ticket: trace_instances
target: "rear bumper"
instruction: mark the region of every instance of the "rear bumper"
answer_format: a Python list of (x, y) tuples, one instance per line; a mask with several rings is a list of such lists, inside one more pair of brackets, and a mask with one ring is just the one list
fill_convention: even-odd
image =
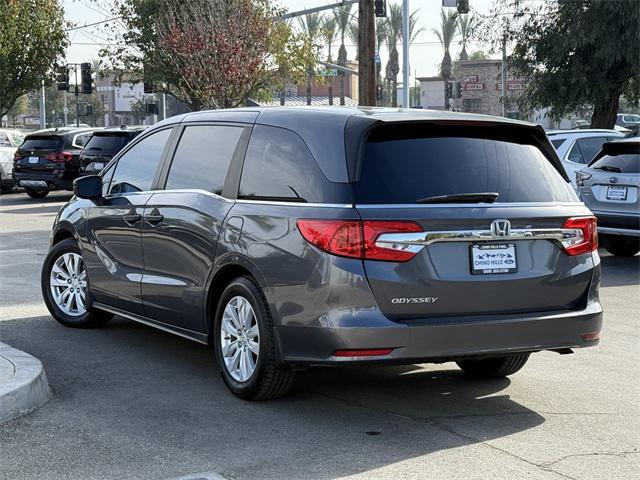
[(72, 180), (68, 180), (64, 178), (64, 173), (48, 173), (14, 173), (14, 178), (16, 185), (23, 187), (57, 189), (64, 189), (71, 190), (73, 185)]
[(599, 211), (592, 212), (595, 214), (598, 220), (598, 232), (604, 234), (631, 236), (640, 236), (640, 215), (636, 214), (625, 215)]
[[(425, 321), (418, 325), (401, 324), (389, 321), (389, 326), (337, 328), (290, 326), (278, 326), (278, 334), (284, 363), (305, 365), (322, 364), (343, 364), (366, 363), (395, 364), (446, 361), (471, 356), (586, 347), (596, 345), (602, 325), (602, 309), (599, 302), (590, 302), (586, 309), (580, 311), (531, 314), (516, 316), (476, 317), (441, 319)], [(395, 348), (390, 354), (382, 357), (334, 357), (335, 350), (371, 349), (375, 348)]]

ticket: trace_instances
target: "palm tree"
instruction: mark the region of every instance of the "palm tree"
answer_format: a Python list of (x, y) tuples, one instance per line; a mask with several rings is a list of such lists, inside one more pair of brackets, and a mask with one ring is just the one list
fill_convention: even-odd
[[(309, 40), (315, 49), (319, 49), (322, 47), (319, 43), (320, 38), (322, 35), (322, 17), (319, 12), (314, 12), (298, 18), (299, 25), (303, 33)], [(314, 73), (313, 69), (310, 68), (307, 73), (307, 89), (306, 93), (307, 101), (307, 105), (311, 105), (311, 86)]]
[[(324, 18), (322, 28), (322, 34), (324, 38), (325, 44), (327, 45), (328, 51), (327, 62), (332, 64), (332, 60), (331, 51), (332, 45), (336, 38), (337, 34), (337, 22), (334, 16), (329, 16)], [(333, 105), (333, 78), (329, 77), (328, 92), (329, 101), (329, 105)]]
[[(452, 72), (452, 62), (449, 50), (450, 46), (457, 34), (458, 16), (457, 12), (448, 12), (443, 8), (441, 11), (441, 23), (440, 30), (433, 29), (434, 34), (436, 35), (444, 50), (444, 54), (440, 69), (441, 75), (444, 81), (444, 87), (446, 93), (446, 87), (448, 80), (451, 76)], [(449, 101), (445, 92), (445, 110), (449, 108)]]
[[(376, 18), (375, 30), (376, 34), (376, 52), (379, 56), (384, 43), (387, 41), (388, 31), (388, 26), (386, 18)], [(382, 85), (382, 67), (381, 63), (376, 63), (376, 81), (377, 85)]]
[[(347, 5), (349, 6), (343, 6), (333, 11), (341, 41), (341, 43), (338, 54), (338, 59), (337, 61), (338, 65), (345, 67), (347, 63), (347, 51), (344, 42), (348, 32), (351, 14), (352, 4)], [(344, 71), (339, 71), (338, 74), (340, 78), (340, 105), (345, 105), (345, 81), (344, 77), (345, 75)]]
[(468, 54), (466, 49), (475, 26), (475, 17), (472, 15), (462, 15), (459, 19), (458, 28), (460, 36), (462, 48), (459, 58), (460, 61), (468, 60)]

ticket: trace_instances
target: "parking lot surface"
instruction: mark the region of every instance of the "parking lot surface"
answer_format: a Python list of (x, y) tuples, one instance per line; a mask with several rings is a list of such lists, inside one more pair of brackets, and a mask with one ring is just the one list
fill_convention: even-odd
[(98, 331), (65, 329), (50, 317), (40, 297), (40, 268), (47, 251), (49, 231), (57, 211), (70, 195), (56, 191), (43, 200), (34, 200), (21, 193), (0, 196), (0, 340), (39, 358), (44, 364), (54, 396), (46, 405), (33, 413), (0, 425), (0, 479), (162, 479), (195, 474), (210, 478), (249, 479), (257, 478), (468, 479), (632, 479), (640, 469), (640, 369), (640, 256), (620, 259), (601, 252), (603, 266), (602, 301), (606, 312), (601, 345), (564, 356), (548, 352), (534, 354), (523, 370), (509, 379), (469, 380), (453, 364), (357, 369), (318, 368), (300, 373), (290, 394), (281, 400), (250, 403), (235, 398), (224, 386), (209, 348), (118, 317)]

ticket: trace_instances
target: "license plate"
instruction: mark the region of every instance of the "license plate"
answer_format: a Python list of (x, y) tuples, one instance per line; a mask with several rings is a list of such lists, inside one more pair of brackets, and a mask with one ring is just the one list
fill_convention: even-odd
[(623, 201), (627, 199), (627, 187), (615, 186), (609, 186), (607, 189), (606, 200), (614, 200)]
[(470, 249), (471, 273), (475, 275), (490, 274), (504, 274), (517, 272), (517, 268), (516, 247), (514, 243), (506, 244), (473, 244)]
[(94, 170), (99, 171), (97, 170), (101, 170), (104, 166), (105, 165), (101, 162), (94, 162), (93, 165)]
[(31, 164), (38, 164), (39, 162), (39, 157), (35, 156), (30, 156), (28, 159), (28, 163)]

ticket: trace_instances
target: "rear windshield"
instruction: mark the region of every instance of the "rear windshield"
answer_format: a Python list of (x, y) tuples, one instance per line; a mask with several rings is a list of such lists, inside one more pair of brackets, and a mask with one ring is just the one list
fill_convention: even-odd
[(370, 134), (362, 163), (359, 181), (354, 186), (356, 202), (363, 204), (410, 204), (429, 197), (469, 193), (494, 192), (500, 194), (495, 202), (527, 202), (576, 201), (575, 193), (550, 162), (539, 149), (532, 145), (500, 139), (488, 129), (467, 128), (462, 135), (460, 128), (438, 128), (428, 127), (429, 134), (417, 136), (388, 127), (383, 130)]
[(106, 134), (94, 134), (86, 145), (85, 148), (85, 152), (91, 154), (114, 155), (122, 149), (133, 137), (132, 135), (120, 133)]
[(590, 167), (594, 169), (602, 169), (610, 171), (618, 171), (621, 173), (640, 173), (640, 153), (636, 154), (632, 153), (627, 154), (611, 155), (607, 155), (593, 162)]
[(23, 144), (19, 148), (23, 150), (55, 150), (60, 148), (63, 144), (63, 138), (56, 136), (29, 136), (25, 138)]

